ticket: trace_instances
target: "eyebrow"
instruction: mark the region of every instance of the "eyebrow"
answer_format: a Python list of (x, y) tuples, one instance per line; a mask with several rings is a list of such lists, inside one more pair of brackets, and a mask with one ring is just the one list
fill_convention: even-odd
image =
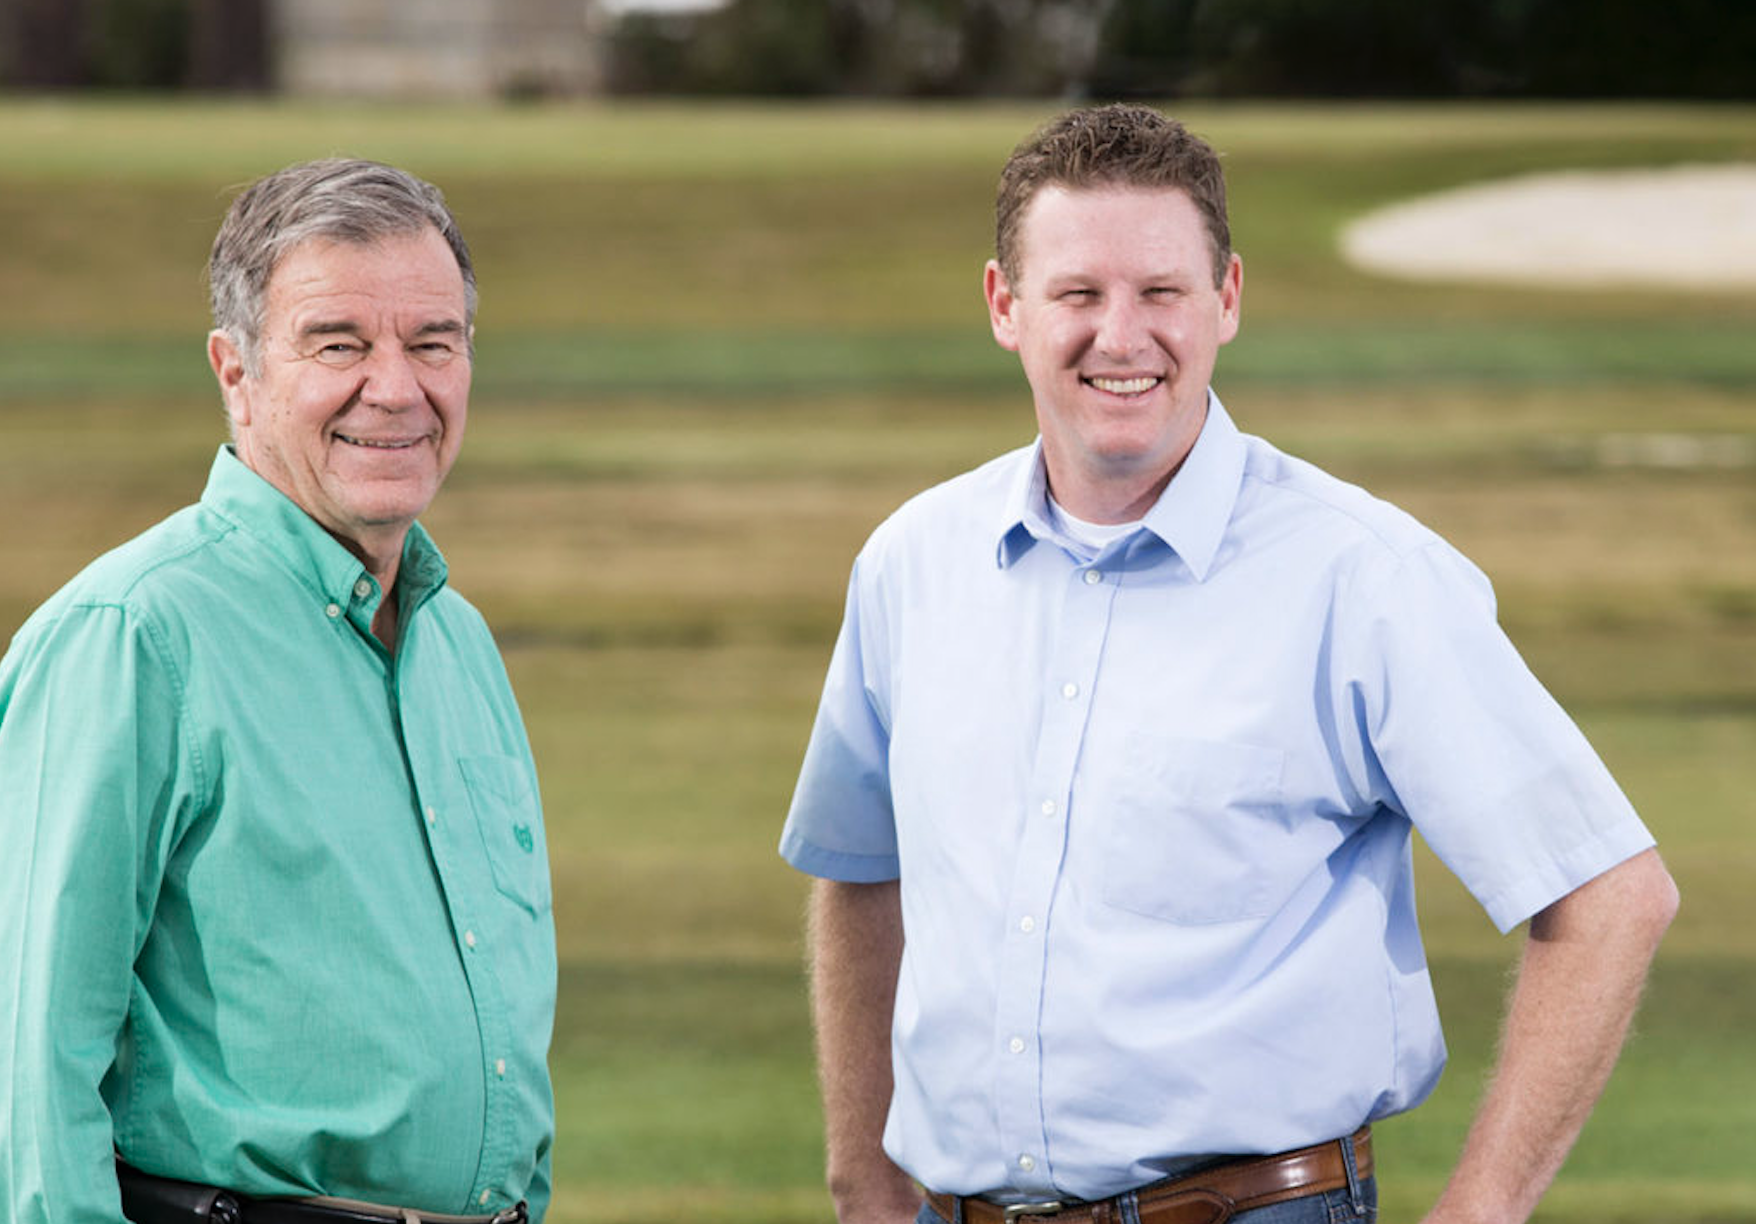
[(428, 322), (417, 328), (414, 334), (418, 336), (442, 334), (453, 335), (463, 335), (466, 331), (466, 327), (462, 321), (454, 319), (447, 319)]
[[(311, 337), (329, 335), (352, 335), (361, 332), (361, 326), (351, 319), (317, 320), (299, 331), (300, 337)], [(453, 319), (427, 321), (412, 333), (416, 336), (443, 335), (464, 335), (467, 329), (462, 321)]]
[(298, 334), (302, 337), (357, 333), (360, 329), (356, 322), (345, 320), (324, 320), (311, 323), (302, 328)]

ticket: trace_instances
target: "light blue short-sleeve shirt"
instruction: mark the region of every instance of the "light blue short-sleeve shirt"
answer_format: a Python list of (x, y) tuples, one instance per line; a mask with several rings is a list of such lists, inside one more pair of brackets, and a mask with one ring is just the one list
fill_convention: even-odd
[(1463, 556), (1404, 512), (1238, 431), (1215, 398), (1197, 445), (1141, 527), (1088, 556), (1051, 526), (1039, 443), (916, 496), (876, 531), (855, 563), (844, 622), (781, 846), (789, 862), (812, 875), (860, 883), (900, 878), (906, 940), (893, 1025), (895, 1091), (884, 1140), (893, 1159), (937, 1191), (1097, 1198), (1155, 1180), (1204, 1156), (1284, 1150), (1330, 1139), (1419, 1103), (1433, 1088), (1446, 1056), (1415, 917), (1410, 846), (1416, 828), (1504, 931), (1653, 841), (1581, 733), (1527, 669), (1498, 626), (1490, 584)]

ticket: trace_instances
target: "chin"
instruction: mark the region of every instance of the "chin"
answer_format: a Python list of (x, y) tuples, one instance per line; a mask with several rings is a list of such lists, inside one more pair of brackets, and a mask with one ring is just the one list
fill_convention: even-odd
[(1168, 462), (1168, 449), (1156, 438), (1153, 443), (1115, 442), (1109, 445), (1100, 445), (1092, 447), (1089, 452), (1100, 465), (1121, 472), (1135, 472), (1152, 467), (1161, 462)]
[(353, 520), (365, 528), (379, 529), (408, 526), (426, 510), (432, 498), (421, 500), (412, 499), (358, 503), (349, 507)]

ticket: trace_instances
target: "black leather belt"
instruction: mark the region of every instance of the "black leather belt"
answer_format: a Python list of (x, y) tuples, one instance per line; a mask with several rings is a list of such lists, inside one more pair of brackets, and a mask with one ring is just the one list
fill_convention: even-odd
[(251, 1197), (217, 1187), (154, 1176), (140, 1171), (118, 1160), (116, 1167), (124, 1215), (135, 1224), (526, 1224), (529, 1210), (524, 1202), (496, 1214), (469, 1216), (452, 1215), (332, 1198)]

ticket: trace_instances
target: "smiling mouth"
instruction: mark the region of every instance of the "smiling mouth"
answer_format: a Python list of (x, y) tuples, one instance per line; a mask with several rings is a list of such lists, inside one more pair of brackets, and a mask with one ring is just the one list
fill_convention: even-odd
[(1145, 376), (1126, 378), (1092, 376), (1081, 378), (1082, 382), (1098, 390), (1114, 395), (1137, 395), (1152, 390), (1164, 382), (1163, 376)]
[(371, 439), (339, 434), (334, 435), (340, 441), (350, 445), (379, 450), (398, 450), (411, 448), (419, 443), (420, 439)]

